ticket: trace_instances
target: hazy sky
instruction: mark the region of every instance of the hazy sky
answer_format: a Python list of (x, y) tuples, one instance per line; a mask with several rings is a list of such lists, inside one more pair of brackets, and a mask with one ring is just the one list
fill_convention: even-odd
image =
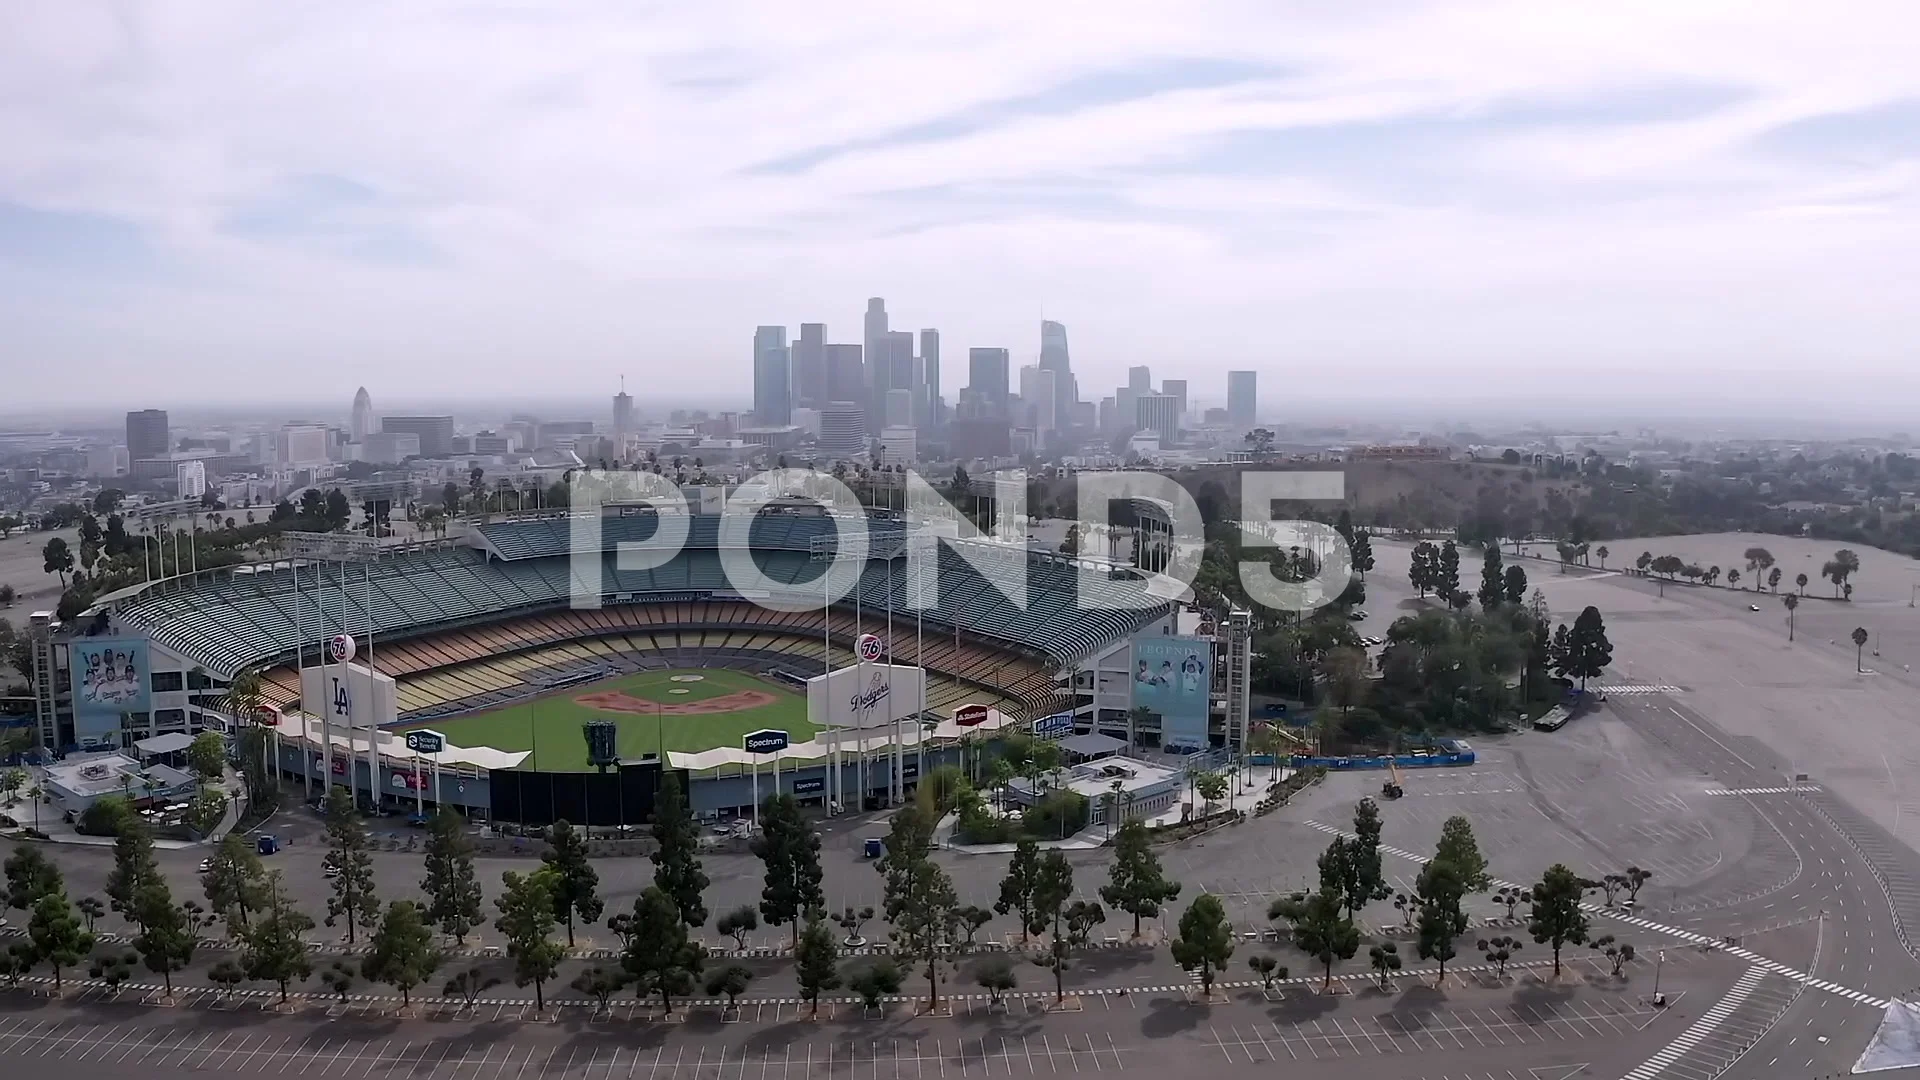
[(1218, 2), (977, 3), (295, 2), (13, 0), (0, 41), (0, 398), (71, 403), (222, 401), (312, 393), (341, 405), (362, 382), (380, 399), (466, 391), (609, 393), (623, 371), (636, 395), (746, 390), (754, 325), (825, 320), (830, 340), (858, 341), (865, 297), (886, 296), (896, 328), (941, 328), (949, 397), (960, 387), (968, 345), (1006, 346), (1030, 363), (1042, 315), (1067, 323), (1084, 396), (1099, 397), (1136, 362), (1191, 378), (1195, 398), (1220, 400), (1227, 368), (1257, 367), (1270, 402), (1290, 383), (1317, 396), (1392, 390), (1480, 401), (1503, 385), (1544, 393), (1593, 374), (1623, 374), (1712, 402), (1783, 405), (1802, 393), (1905, 409), (1919, 397), (1920, 6), (1889, 2)]

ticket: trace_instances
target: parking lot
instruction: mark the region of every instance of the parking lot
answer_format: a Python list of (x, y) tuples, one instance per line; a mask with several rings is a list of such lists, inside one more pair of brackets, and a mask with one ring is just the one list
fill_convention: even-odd
[(1208, 1045), (1231, 1064), (1242, 1064), (1523, 1046), (1587, 1039), (1631, 1039), (1670, 1014), (1632, 996), (1557, 1002), (1545, 999), (1526, 1004), (1516, 1002), (1501, 1007), (1409, 1010), (1354, 1017), (1332, 1016), (1291, 1023), (1230, 1024), (1212, 1026)]

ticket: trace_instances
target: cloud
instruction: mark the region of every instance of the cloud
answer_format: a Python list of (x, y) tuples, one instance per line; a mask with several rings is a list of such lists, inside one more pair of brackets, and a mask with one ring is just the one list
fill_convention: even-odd
[(1184, 370), (1202, 401), (1223, 396), (1225, 370), (1247, 366), (1335, 386), (1312, 359), (1376, 365), (1399, 387), (1536, 372), (1542, 357), (1627, 368), (1655, 359), (1679, 387), (1705, 393), (1746, 364), (1873, 374), (1915, 337), (1917, 77), (1904, 47), (1920, 19), (1908, 3), (1862, 0), (1839, 12), (1778, 0), (1736, 6), (1399, 0), (1349, 7), (1224, 0), (1172, 6), (1136, 0), (909, 8), (859, 0), (808, 5), (423, 0), (400, 11), (376, 3), (132, 5), (68, 0), (14, 12), (0, 55), (0, 308), (32, 354), (9, 388), (27, 401), (68, 396), (63, 368), (99, 371), (131, 398), (185, 394), (204, 399), (255, 394), (261, 365), (327, 359), (346, 396), (362, 381), (384, 396), (515, 392), (555, 369), (596, 397), (623, 371), (656, 395), (745, 390), (753, 326), (826, 320), (832, 339), (855, 340), (866, 296), (886, 295), (900, 325), (939, 326), (950, 350), (994, 344), (1031, 356), (1042, 311), (1070, 325), (1083, 393), (1095, 396), (1137, 362)]

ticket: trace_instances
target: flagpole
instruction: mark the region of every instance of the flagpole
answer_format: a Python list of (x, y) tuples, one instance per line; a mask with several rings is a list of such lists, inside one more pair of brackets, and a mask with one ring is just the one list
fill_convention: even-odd
[[(375, 702), (371, 699), (363, 704), (369, 711), (369, 725), (366, 730), (368, 744), (369, 792), (372, 809), (376, 814), (382, 809), (383, 799), (378, 777), (378, 756), (376, 742), (378, 717), (371, 712)], [(368, 691), (370, 698), (373, 694), (374, 650), (374, 620), (371, 593), (371, 560), (363, 562), (364, 604), (368, 620), (366, 665), (369, 672)]]
[[(303, 596), (296, 562), (292, 566), (296, 600), (296, 679), (297, 685), (304, 681), (304, 623)], [(308, 751), (302, 749), (303, 759), (304, 796), (308, 801), (312, 800), (312, 782), (311, 757)], [(310, 743), (310, 734), (302, 719), (302, 743)]]

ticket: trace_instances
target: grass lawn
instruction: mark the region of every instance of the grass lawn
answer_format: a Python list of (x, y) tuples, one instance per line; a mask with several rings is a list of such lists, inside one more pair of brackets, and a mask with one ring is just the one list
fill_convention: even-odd
[[(589, 720), (612, 720), (618, 727), (618, 749), (624, 759), (655, 752), (663, 740), (666, 751), (691, 753), (723, 746), (739, 747), (747, 733), (766, 728), (786, 730), (795, 744), (812, 739), (817, 729), (808, 722), (805, 696), (751, 674), (725, 669), (648, 672), (574, 686), (534, 699), (470, 715), (426, 721), (408, 727), (428, 727), (441, 732), (456, 746), (489, 746), (504, 751), (535, 751), (527, 767), (556, 771), (588, 771), (582, 725)], [(741, 708), (704, 715), (655, 715), (647, 705), (634, 705), (643, 711), (624, 711), (614, 701), (584, 702), (579, 699), (615, 694), (673, 709), (741, 694), (757, 694), (771, 700)]]

